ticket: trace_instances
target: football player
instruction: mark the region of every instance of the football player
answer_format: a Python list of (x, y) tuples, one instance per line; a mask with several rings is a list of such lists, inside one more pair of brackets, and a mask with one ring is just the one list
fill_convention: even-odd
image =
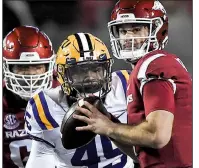
[(110, 121), (107, 117), (103, 115), (93, 106), (85, 101), (85, 104), (90, 110), (79, 107), (77, 109), (89, 117), (83, 117), (78, 115), (74, 115), (75, 118), (88, 123), (88, 126), (75, 128), (79, 131), (89, 130), (99, 134), (107, 136), (113, 139), (117, 145), (129, 145), (129, 148), (120, 147), (126, 153), (132, 157), (133, 153), (131, 146), (136, 145), (136, 151), (141, 168), (163, 168), (192, 167), (192, 81), (190, 75), (180, 59), (175, 55), (162, 50), (166, 44), (168, 39), (168, 18), (165, 9), (159, 1), (155, 0), (120, 0), (115, 6), (111, 16), (111, 20), (108, 24), (109, 32), (114, 55), (119, 59), (123, 59), (131, 63), (134, 69), (130, 76), (127, 89), (128, 115), (128, 124), (117, 124)]
[(104, 101), (105, 106), (109, 112), (118, 117), (120, 121), (126, 123), (127, 121), (126, 93), (127, 81), (129, 77), (129, 73), (125, 70), (123, 70), (111, 73), (112, 60), (104, 43), (96, 37), (88, 33), (78, 33), (68, 36), (67, 38), (61, 45), (57, 53), (56, 61), (58, 80), (60, 82), (61, 86), (46, 92), (40, 92), (31, 98), (26, 109), (26, 130), (34, 140), (32, 146), (31, 153), (26, 168), (42, 167), (55, 168), (51, 161), (51, 158), (56, 158), (56, 165), (58, 168), (65, 167), (69, 168), (76, 167), (94, 167), (103, 168), (107, 167), (116, 168), (133, 168), (133, 160), (121, 152), (107, 137), (98, 135), (88, 144), (80, 148), (68, 150), (63, 147), (61, 139), (60, 127), (64, 116), (73, 103), (77, 101), (80, 97), (85, 97), (91, 94), (101, 97)]
[(25, 167), (31, 148), (31, 141), (25, 131), (24, 126), (25, 121), (24, 119), (25, 109), (27, 105), (28, 100), (34, 93), (41, 89), (49, 89), (52, 85), (56, 85), (56, 82), (53, 82), (53, 66), (55, 62), (55, 57), (50, 39), (48, 38), (46, 34), (42, 32), (38, 29), (34, 27), (24, 26), (15, 28), (5, 36), (3, 43), (3, 70), (4, 74), (3, 99), (3, 168), (21, 168)]

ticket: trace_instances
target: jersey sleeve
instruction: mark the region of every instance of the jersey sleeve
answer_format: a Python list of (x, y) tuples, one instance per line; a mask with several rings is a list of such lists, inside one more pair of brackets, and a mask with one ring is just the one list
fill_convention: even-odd
[(175, 108), (175, 102), (173, 94), (173, 89), (171, 83), (167, 81), (157, 80), (152, 81), (154, 82), (149, 82), (143, 89), (143, 99), (145, 111), (145, 114), (146, 116), (152, 112), (158, 110), (165, 110), (174, 114)]
[(53, 142), (53, 137), (57, 136), (58, 133), (59, 135), (59, 124), (57, 124), (61, 122), (62, 117), (57, 117), (56, 113), (60, 112), (63, 109), (60, 109), (58, 105), (49, 97), (42, 91), (37, 94), (34, 95), (29, 101), (26, 109), (25, 116), (25, 129), (28, 134), (35, 140), (39, 141), (43, 141), (47, 143), (52, 146)]
[[(123, 122), (126, 122), (126, 116), (127, 106), (126, 95), (127, 85), (129, 78), (130, 71), (124, 70), (118, 70), (120, 71), (113, 72), (112, 75), (111, 90), (107, 95), (105, 101), (105, 106), (108, 112), (109, 112), (116, 117), (118, 117), (122, 123)], [(119, 118), (119, 116), (120, 116), (122, 117)]]
[(148, 59), (143, 62), (138, 73), (138, 79), (140, 82), (140, 92), (143, 97), (143, 99), (145, 110), (145, 114), (147, 115), (151, 112), (155, 111), (156, 110), (165, 110), (174, 113), (175, 106), (174, 99), (174, 95), (176, 91), (176, 87), (175, 78), (177, 78), (179, 71), (185, 71), (185, 70), (174, 57), (167, 56), (162, 54), (158, 54), (148, 58)]
[(181, 64), (173, 57), (168, 56), (163, 54), (157, 54), (150, 57), (143, 62), (139, 69), (137, 77), (140, 82), (141, 86), (140, 87), (140, 92), (142, 95), (144, 85), (153, 80), (162, 80), (168, 82), (172, 85), (173, 89), (173, 93), (175, 94), (176, 88), (175, 80), (179, 73), (185, 73), (185, 68), (183, 68)]

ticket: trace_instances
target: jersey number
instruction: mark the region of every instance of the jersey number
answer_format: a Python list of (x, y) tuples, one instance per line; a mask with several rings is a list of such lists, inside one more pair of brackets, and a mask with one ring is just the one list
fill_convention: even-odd
[[(119, 168), (124, 167), (127, 161), (127, 156), (122, 153), (121, 152), (118, 148), (113, 149), (112, 143), (111, 142), (107, 137), (103, 136), (98, 136), (87, 145), (83, 147), (76, 149), (76, 150), (73, 157), (72, 156), (71, 162), (73, 166), (88, 166), (88, 168), (98, 168), (98, 164), (101, 160), (103, 163), (103, 160), (113, 158), (117, 156), (122, 155), (122, 157), (120, 156), (120, 162), (115, 164), (111, 163), (114, 161), (103, 167), (106, 168)], [(101, 142), (96, 145), (96, 140), (100, 140), (97, 142)], [(97, 151), (102, 151), (102, 153), (101, 153)], [(107, 162), (106, 160), (104, 163)]]
[(30, 132), (31, 130), (31, 126), (29, 122), (27, 121), (31, 119), (31, 115), (27, 112), (29, 111), (25, 111), (25, 116), (24, 117), (26, 126)]
[(29, 139), (24, 139), (26, 140), (22, 140), (14, 141), (9, 144), (10, 152), (10, 157), (14, 164), (21, 168), (24, 167), (25, 167), (25, 165), (28, 159), (28, 157), (30, 153), (31, 147), (31, 142), (33, 142)]

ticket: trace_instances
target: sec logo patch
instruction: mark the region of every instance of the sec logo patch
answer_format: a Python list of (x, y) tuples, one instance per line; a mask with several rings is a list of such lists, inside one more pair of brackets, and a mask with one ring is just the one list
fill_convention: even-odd
[(12, 114), (7, 114), (4, 118), (4, 128), (9, 129), (9, 130), (17, 128), (19, 125), (20, 124), (16, 117), (16, 115)]

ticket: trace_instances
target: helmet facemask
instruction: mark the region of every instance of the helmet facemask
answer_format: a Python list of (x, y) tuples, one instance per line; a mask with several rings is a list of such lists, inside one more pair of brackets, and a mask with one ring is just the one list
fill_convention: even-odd
[(83, 61), (79, 62), (74, 65), (72, 65), (65, 69), (65, 82), (67, 82), (63, 85), (68, 85), (71, 89), (76, 91), (78, 95), (76, 96), (79, 97), (86, 97), (89, 95), (95, 95), (101, 97), (105, 96), (110, 90), (111, 72), (110, 70), (111, 66), (111, 59), (107, 59), (109, 60), (101, 61), (96, 60), (90, 61)]
[[(4, 71), (4, 78), (7, 89), (18, 95), (24, 99), (27, 100), (33, 96), (35, 92), (39, 91), (42, 89), (49, 89), (52, 87), (53, 75), (54, 58), (54, 54), (51, 58), (47, 59), (43, 59), (43, 61), (39, 60), (40, 61), (30, 61), (8, 60), (4, 59), (3, 67)], [(29, 74), (19, 74), (15, 72), (14, 68), (17, 67), (22, 67), (33, 66), (35, 65), (44, 65), (45, 67), (45, 72), (41, 73)]]
[(93, 95), (103, 98), (111, 89), (111, 68), (113, 61), (111, 57), (105, 44), (101, 40), (89, 33), (85, 33), (79, 32), (81, 33), (76, 33), (69, 36), (62, 43), (58, 50), (56, 60), (56, 64), (57, 78), (62, 87), (63, 92), (67, 95), (68, 98), (75, 100)]
[[(159, 43), (157, 39), (157, 34), (158, 32), (161, 28), (163, 24), (162, 18), (158, 17), (159, 18), (147, 19), (139, 18), (131, 19), (127, 19), (115, 20), (108, 23), (108, 25), (112, 49), (114, 56), (119, 59), (123, 59), (127, 61), (132, 63), (136, 62), (142, 57), (146, 54), (151, 51), (160, 49), (160, 47)], [(131, 25), (132, 29), (137, 27), (142, 29), (143, 27), (147, 27), (148, 31), (148, 33), (143, 35), (143, 34), (139, 36), (132, 32), (132, 35), (126, 36), (122, 38), (119, 31), (120, 28), (126, 25)], [(125, 47), (124, 43), (127, 43), (126, 47)]]
[(20, 26), (15, 28), (10, 32), (6, 36), (3, 41), (3, 61), (4, 79), (6, 87), (9, 90), (22, 98), (27, 100), (33, 96), (35, 92), (39, 91), (42, 89), (50, 89), (52, 85), (53, 73), (54, 65), (55, 61), (55, 57), (51, 41), (45, 33), (41, 31), (36, 27), (28, 26)]

